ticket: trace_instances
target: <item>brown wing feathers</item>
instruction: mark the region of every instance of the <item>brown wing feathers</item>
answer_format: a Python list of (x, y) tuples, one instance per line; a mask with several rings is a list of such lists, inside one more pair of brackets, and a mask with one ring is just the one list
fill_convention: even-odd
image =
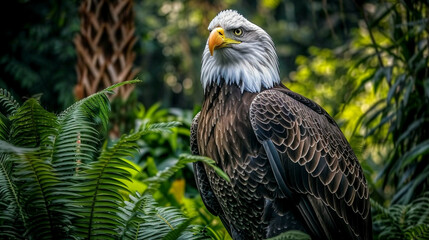
[(372, 236), (357, 236), (357, 233), (370, 233), (371, 226), (369, 212), (368, 189), (361, 169), (347, 141), (333, 120), (323, 109), (313, 102), (301, 96), (286, 89), (266, 90), (255, 97), (250, 110), (250, 117), (254, 131), (259, 141), (265, 146), (267, 141), (272, 143), (273, 147), (264, 147), (266, 151), (276, 151), (280, 159), (274, 161), (278, 169), (284, 168), (285, 173), (279, 174), (294, 192), (303, 194), (302, 201), (298, 207), (305, 216), (307, 224), (312, 224), (313, 234), (320, 236), (320, 232), (324, 232), (326, 237), (330, 237), (328, 233), (342, 230), (341, 234), (349, 235), (354, 239), (370, 239)]

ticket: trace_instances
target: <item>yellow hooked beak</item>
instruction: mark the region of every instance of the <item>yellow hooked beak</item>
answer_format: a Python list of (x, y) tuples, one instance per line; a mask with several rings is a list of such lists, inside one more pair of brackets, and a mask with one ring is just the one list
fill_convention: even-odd
[(238, 41), (225, 37), (224, 30), (223, 28), (219, 27), (217, 27), (211, 31), (208, 41), (209, 50), (212, 57), (213, 56), (213, 52), (217, 49), (226, 47), (231, 44), (237, 44), (242, 42)]

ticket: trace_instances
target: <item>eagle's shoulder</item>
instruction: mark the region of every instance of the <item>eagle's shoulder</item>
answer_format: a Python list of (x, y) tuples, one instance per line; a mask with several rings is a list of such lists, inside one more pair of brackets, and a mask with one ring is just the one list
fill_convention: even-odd
[(258, 95), (254, 100), (255, 105), (257, 104), (271, 102), (271, 101), (276, 102), (282, 101), (282, 102), (286, 101), (292, 104), (300, 103), (307, 107), (316, 113), (323, 116), (331, 124), (337, 126), (335, 121), (320, 105), (308, 98), (298, 93), (294, 92), (282, 84), (270, 89), (267, 89), (258, 94)]

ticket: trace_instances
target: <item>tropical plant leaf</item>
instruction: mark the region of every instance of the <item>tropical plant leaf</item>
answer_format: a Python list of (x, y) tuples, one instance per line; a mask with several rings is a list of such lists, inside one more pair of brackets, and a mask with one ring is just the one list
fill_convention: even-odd
[(80, 236), (89, 239), (95, 236), (100, 236), (107, 239), (114, 239), (117, 233), (111, 229), (116, 229), (116, 224), (119, 218), (120, 211), (118, 207), (118, 203), (123, 202), (130, 193), (128, 188), (125, 182), (131, 182), (131, 176), (130, 171), (136, 171), (133, 165), (129, 164), (124, 158), (133, 156), (137, 151), (137, 141), (145, 134), (155, 131), (166, 131), (177, 123), (160, 124), (146, 125), (137, 132), (122, 136), (112, 147), (105, 149), (97, 160), (89, 164), (86, 169), (79, 174), (81, 181), (78, 188), (84, 200), (81, 202), (82, 208), (80, 212), (83, 217), (78, 220), (77, 225), (81, 226), (78, 231)]
[(74, 110), (78, 108), (82, 108), (84, 113), (88, 116), (88, 118), (96, 122), (96, 124), (101, 124), (101, 132), (107, 131), (107, 127), (109, 122), (110, 102), (107, 96), (108, 94), (112, 94), (113, 90), (121, 86), (129, 84), (133, 84), (143, 82), (140, 80), (132, 80), (128, 81), (125, 81), (111, 86), (103, 90), (93, 94), (75, 103), (66, 109), (60, 116), (60, 118), (63, 116), (74, 112)]
[(193, 220), (192, 218), (189, 218), (185, 220), (173, 229), (166, 234), (162, 239), (163, 240), (175, 240), (179, 239), (182, 235), (188, 228)]
[(429, 225), (427, 224), (420, 224), (413, 227), (412, 227), (405, 232), (406, 239), (421, 240), (429, 239)]
[(46, 149), (52, 146), (52, 142), (53, 138), (56, 134), (56, 116), (42, 108), (36, 99), (31, 98), (26, 101), (11, 118), (12, 123), (11, 128), (11, 144), (22, 147), (37, 147), (42, 146)]
[[(146, 194), (142, 195), (136, 193), (136, 196), (130, 195), (130, 201), (125, 201), (125, 207), (120, 207), (119, 218), (119, 226), (123, 226), (118, 229), (119, 239), (142, 239), (146, 240), (153, 239), (204, 239), (202, 233), (199, 234), (194, 231), (190, 225), (192, 219), (187, 218), (181, 213), (179, 209), (172, 207), (159, 207), (151, 195)], [(184, 236), (189, 238), (181, 238)]]
[[(177, 122), (155, 123), (148, 122), (141, 125), (137, 131), (123, 136), (110, 146), (101, 148), (102, 133), (107, 129), (109, 106), (109, 100), (106, 95), (115, 88), (128, 83), (121, 83), (86, 98), (76, 103), (57, 116), (44, 110), (36, 99), (29, 99), (11, 115), (10, 120), (0, 114), (0, 133), (5, 141), (0, 140), (0, 216), (0, 238), (57, 239), (79, 238), (92, 239), (133, 239), (207, 239), (205, 228), (191, 225), (192, 219), (185, 216), (177, 207), (158, 207), (151, 195), (130, 195), (132, 176), (139, 170), (126, 158), (132, 158), (138, 150), (138, 143), (144, 135), (151, 133), (171, 133), (171, 129), (181, 125)], [(154, 181), (148, 181), (152, 187), (165, 181), (173, 174), (192, 161), (200, 160), (214, 166), (214, 162), (210, 159), (190, 156), (182, 156), (176, 165), (160, 173)]]
[(3, 106), (6, 112), (6, 115), (12, 115), (17, 111), (20, 106), (18, 103), (8, 91), (0, 88), (0, 105)]
[(207, 239), (216, 240), (220, 240), (224, 238), (222, 238), (208, 226), (192, 225), (190, 225), (187, 229), (187, 230), (182, 233), (177, 239), (182, 240), (209, 240)]
[(58, 116), (58, 134), (55, 138), (53, 157), (53, 165), (58, 174), (66, 183), (73, 184), (72, 177), (84, 169), (86, 165), (94, 160), (98, 156), (100, 149), (100, 141), (103, 137), (103, 132), (106, 132), (109, 119), (110, 107), (110, 102), (106, 94), (111, 93), (114, 89), (123, 85), (140, 82), (139, 80), (124, 82), (114, 85), (81, 100), (69, 107)]
[(10, 127), (11, 123), (9, 119), (0, 112), (0, 140), (8, 141), (10, 132)]
[(71, 181), (72, 177), (77, 174), (85, 168), (85, 166), (97, 158), (100, 150), (100, 139), (101, 137), (99, 133), (96, 129), (96, 125), (84, 114), (82, 109), (78, 108), (73, 109), (73, 110), (61, 115), (58, 120), (58, 134), (55, 138), (53, 150), (52, 162), (55, 170), (64, 181)]
[(25, 237), (41, 239), (50, 238), (55, 238), (67, 236), (70, 229), (66, 226), (70, 225), (70, 219), (74, 214), (70, 211), (66, 210), (64, 201), (58, 199), (62, 196), (64, 189), (61, 185), (50, 163), (50, 157), (52, 154), (52, 144), (57, 131), (56, 116), (42, 108), (37, 100), (30, 98), (11, 117), (11, 130), (10, 138), (12, 144), (2, 142), (2, 146), (7, 146), (10, 151), (15, 151), (14, 170), (13, 179), (16, 179), (15, 185), (17, 186), (20, 193), (21, 206), (26, 206), (22, 212), (26, 212), (26, 222)]
[(231, 181), (230, 180), (227, 174), (223, 172), (220, 168), (216, 166), (214, 160), (203, 156), (198, 156), (186, 154), (182, 154), (179, 158), (176, 163), (170, 166), (163, 170), (158, 172), (156, 176), (145, 179), (144, 181), (148, 186), (147, 191), (152, 192), (157, 190), (162, 182), (165, 182), (179, 170), (186, 166), (186, 164), (193, 163), (191, 162), (201, 161), (207, 164), (213, 168), (219, 176), (223, 178), (227, 181)]
[(396, 204), (386, 208), (375, 201), (371, 199), (371, 205), (376, 213), (373, 218), (374, 222), (374, 227), (376, 231), (379, 231), (379, 237), (382, 239), (422, 239), (429, 234), (429, 192), (427, 192), (423, 195), (410, 203), (411, 204), (403, 205)]
[(22, 205), (17, 186), (15, 184), (12, 179), (13, 162), (10, 154), (0, 153), (0, 210), (2, 213), (0, 220), (0, 238), (19, 238), (23, 235), (23, 231), (26, 227), (26, 216), (24, 213), (24, 208)]
[(25, 236), (29, 238), (42, 239), (63, 238), (68, 236), (71, 224), (70, 220), (74, 215), (72, 210), (65, 207), (66, 203), (57, 197), (67, 190), (62, 188), (59, 180), (55, 174), (52, 167), (49, 162), (41, 156), (49, 155), (42, 150), (32, 153), (27, 153), (19, 156), (15, 161), (17, 163), (14, 170), (14, 176), (17, 180), (16, 186), (19, 186), (19, 190), (22, 194), (21, 201), (24, 201), (25, 211), (27, 214), (27, 227)]
[(121, 210), (117, 215), (121, 217), (117, 220), (119, 221), (118, 236), (119, 239), (134, 239), (136, 235), (136, 232), (138, 232), (139, 224), (144, 221), (142, 217), (143, 214), (147, 214), (147, 210), (146, 212), (145, 209), (153, 209), (156, 204), (154, 199), (148, 195), (141, 195), (137, 192), (136, 195), (137, 196), (129, 195), (129, 201), (124, 201), (124, 206), (119, 208)]
[(182, 223), (186, 221), (187, 219), (181, 212), (179, 209), (172, 207), (157, 207), (154, 212), (143, 216), (144, 221), (140, 224), (138, 233), (139, 239), (156, 240), (161, 239), (167, 235), (170, 232), (179, 227)]

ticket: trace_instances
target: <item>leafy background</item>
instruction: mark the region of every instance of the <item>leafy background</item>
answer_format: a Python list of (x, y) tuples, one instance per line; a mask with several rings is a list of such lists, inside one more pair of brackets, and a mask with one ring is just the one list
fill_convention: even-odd
[[(82, 220), (65, 205), (78, 206), (84, 214), (89, 207), (72, 197), (90, 195), (89, 189), (79, 185), (80, 179), (62, 172), (62, 168), (72, 168), (76, 162), (55, 162), (55, 155), (43, 155), (55, 150), (51, 137), (60, 135), (66, 125), (81, 122), (81, 137), (92, 136), (80, 150), (81, 170), (91, 176), (103, 160), (102, 156), (130, 136), (133, 140), (133, 148), (138, 150), (126, 154), (126, 160), (118, 159), (124, 170), (119, 178), (125, 178), (124, 191), (117, 199), (121, 208), (113, 211), (118, 218), (114, 224), (116, 231), (105, 234), (113, 236), (119, 232), (125, 235), (136, 232), (135, 226), (143, 226), (151, 216), (166, 214), (179, 222), (172, 228), (181, 229), (178, 225), (187, 226), (172, 237), (200, 232), (217, 239), (229, 238), (218, 219), (206, 212), (194, 184), (191, 164), (183, 164), (162, 179), (156, 179), (151, 191), (145, 182), (184, 160), (183, 153), (189, 153), (189, 126), (202, 101), (202, 91), (199, 81), (201, 55), (208, 35), (207, 26), (218, 11), (228, 8), (236, 9), (246, 17), (266, 30), (273, 37), (279, 57), (282, 81), (291, 89), (318, 102), (336, 119), (360, 159), (370, 186), (373, 205), (374, 235), (376, 239), (425, 239), (428, 235), (428, 193), (429, 118), (428, 3), (423, 1), (291, 1), (271, 0), (249, 1), (230, 0), (226, 1), (166, 1), (134, 1), (134, 8), (137, 40), (134, 49), (137, 54), (135, 65), (140, 71), (137, 77), (142, 80), (128, 100), (115, 99), (111, 104), (103, 97), (93, 103), (97, 111), (87, 107), (70, 119), (70, 111), (77, 111), (72, 89), (78, 80), (75, 71), (76, 59), (73, 38), (79, 31), (79, 1), (31, 0), (11, 1), (10, 7), (1, 9), (2, 45), (0, 52), (0, 87), (8, 90), (0, 93), (1, 127), (1, 158), (0, 193), (13, 193), (0, 198), (1, 227), (7, 228), (7, 236), (42, 236), (30, 227), (24, 231), (9, 226), (29, 225), (40, 218), (57, 219), (65, 232), (51, 233), (82, 236)], [(28, 119), (19, 116), (37, 116), (44, 131), (24, 138), (19, 134)], [(52, 180), (52, 186), (36, 187), (28, 168), (32, 164), (42, 164), (41, 176)], [(39, 216), (24, 208), (32, 195), (45, 213)], [(76, 146), (68, 146), (79, 137), (76, 132), (64, 139), (65, 152), (76, 151)], [(65, 188), (72, 195), (63, 197), (69, 201), (58, 201), (54, 194)], [(160, 126), (164, 131), (146, 128), (162, 122), (172, 125)], [(58, 175), (50, 176), (48, 169), (58, 169)], [(64, 185), (71, 177), (77, 186)], [(47, 199), (53, 205), (48, 208), (41, 203)]]

